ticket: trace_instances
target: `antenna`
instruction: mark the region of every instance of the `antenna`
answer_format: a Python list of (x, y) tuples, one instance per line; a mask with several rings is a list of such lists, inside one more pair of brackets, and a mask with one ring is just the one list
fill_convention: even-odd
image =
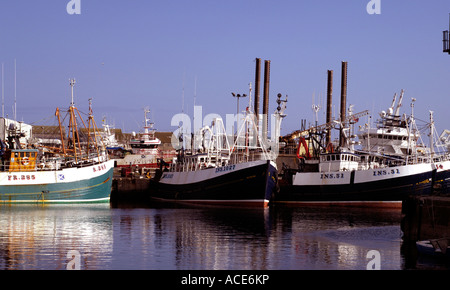
[(237, 112), (236, 116), (237, 128), (238, 131), (238, 128), (240, 128), (239, 123), (239, 99), (243, 97), (247, 97), (247, 94), (236, 94), (232, 92), (232, 96), (237, 98)]
[(4, 118), (4, 63), (2, 63), (2, 118)]
[(88, 99), (89, 107), (89, 116), (91, 117), (93, 115), (92, 106), (92, 98), (90, 98)]
[(16, 87), (16, 58), (14, 61), (15, 72), (14, 75), (14, 121), (16, 121), (16, 98), (17, 94)]
[(71, 87), (71, 107), (75, 106), (74, 105), (74, 99), (73, 88), (76, 82), (75, 79), (69, 79), (69, 83)]
[[(450, 54), (450, 42), (449, 40), (450, 20), (449, 20), (449, 30), (443, 31), (443, 52), (446, 53)], [(450, 19), (450, 12), (449, 14), (449, 19)]]
[(184, 100), (185, 84), (185, 72), (183, 75), (182, 91), (182, 113), (184, 113)]
[(314, 102), (315, 102), (314, 98), (315, 100), (315, 93), (314, 91), (312, 98), (312, 109), (315, 114), (315, 121), (317, 126), (318, 118), (318, 112), (321, 108), (320, 101), (320, 96), (319, 99), (317, 106)]
[(148, 123), (149, 119), (147, 116), (148, 113), (150, 113), (150, 110), (148, 106), (147, 106), (145, 107), (144, 108), (144, 127), (148, 127)]
[(195, 76), (194, 89), (194, 108), (196, 103), (197, 89), (197, 76)]
[(251, 104), (252, 96), (252, 84), (250, 81), (249, 86), (249, 100), (248, 111), (251, 111), (249, 112), (253, 111), (252, 108), (252, 102)]
[[(191, 145), (193, 150), (196, 145), (195, 142), (195, 136), (196, 132), (195, 130), (197, 129), (195, 125), (196, 123), (195, 117), (196, 113), (196, 107), (195, 109), (196, 104), (197, 88), (197, 75), (195, 76), (194, 85), (194, 90), (193, 107), (193, 121), (194, 127), (193, 134), (191, 134)], [(200, 117), (200, 122), (202, 118), (203, 117)]]

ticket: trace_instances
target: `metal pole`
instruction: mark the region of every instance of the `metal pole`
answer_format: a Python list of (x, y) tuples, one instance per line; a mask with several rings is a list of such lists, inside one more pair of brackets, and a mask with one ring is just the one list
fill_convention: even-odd
[(340, 107), (341, 114), (340, 112), (341, 125), (342, 127), (340, 133), (340, 147), (344, 147), (346, 142), (344, 135), (342, 131), (345, 127), (346, 112), (346, 108), (347, 88), (347, 62), (342, 62), (341, 84), (341, 109)]
[(263, 95), (264, 93), (263, 100), (263, 119), (262, 128), (263, 128), (262, 132), (263, 140), (267, 140), (268, 132), (268, 120), (269, 100), (269, 94), (270, 74), (270, 60), (265, 60), (264, 84), (264, 90)]
[[(332, 94), (333, 74), (333, 70), (328, 70), (327, 94), (327, 111), (326, 124), (330, 123), (332, 118)], [(327, 128), (326, 139), (326, 147), (331, 141), (331, 132), (329, 128)]]

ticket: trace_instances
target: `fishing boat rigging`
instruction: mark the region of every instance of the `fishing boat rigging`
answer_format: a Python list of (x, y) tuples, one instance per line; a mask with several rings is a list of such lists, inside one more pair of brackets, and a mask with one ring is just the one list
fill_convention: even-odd
[[(194, 146), (189, 150), (180, 149), (177, 156), (171, 165), (159, 175), (155, 182), (152, 193), (153, 198), (183, 202), (205, 204), (228, 204), (250, 206), (267, 206), (273, 197), (277, 184), (277, 166), (275, 161), (278, 151), (279, 129), (274, 130), (272, 140), (263, 140), (257, 127), (256, 116), (251, 110), (246, 110), (246, 114), (234, 142), (230, 142), (221, 118), (215, 118), (210, 126), (205, 126), (194, 135)], [(274, 115), (275, 125), (278, 129), (281, 125), (281, 120), (285, 117), (284, 112), (287, 100), (281, 100), (280, 94), (277, 101), (279, 105)]]
[[(49, 142), (42, 143), (43, 139), (29, 136), (28, 143), (23, 145), (17, 141), (24, 133), (16, 129), (7, 131), (10, 146), (1, 146), (4, 151), (2, 169), (0, 173), (0, 203), (78, 203), (109, 202), (111, 190), (113, 169), (114, 163), (109, 159), (106, 151), (98, 135), (98, 129), (95, 123), (90, 102), (87, 126), (78, 110), (74, 104), (73, 94), (74, 80), (69, 80), (72, 92), (72, 100), (67, 114), (63, 116), (60, 109), (56, 109), (55, 116), (58, 120), (58, 126), (52, 126), (59, 129), (58, 136), (52, 135), (52, 140), (60, 138), (58, 142), (50, 142), (54, 146), (47, 146)], [(67, 136), (66, 135), (64, 122), (68, 116), (69, 121)], [(78, 117), (82, 122), (83, 126), (77, 122)]]
[[(280, 188), (280, 193), (277, 197), (277, 201), (284, 202), (304, 202), (352, 204), (358, 203), (367, 204), (390, 204), (401, 203), (402, 198), (407, 194), (414, 193), (423, 193), (428, 194), (432, 192), (436, 175), (445, 180), (447, 173), (448, 161), (441, 155), (437, 156), (432, 149), (434, 142), (428, 147), (422, 144), (419, 131), (416, 127), (413, 111), (409, 117), (400, 114), (404, 93), (403, 89), (396, 106), (396, 94), (388, 110), (380, 113), (381, 118), (374, 129), (369, 126), (360, 126), (358, 135), (354, 133), (354, 126), (361, 115), (368, 115), (366, 110), (355, 116), (350, 111), (345, 122), (335, 121), (327, 124), (296, 132), (288, 137), (299, 136), (299, 143), (297, 153), (299, 160), (299, 168), (287, 168), (281, 173)], [(344, 133), (345, 142), (331, 147), (319, 142), (317, 136), (324, 136), (326, 131), (334, 128), (339, 129)], [(352, 140), (358, 136), (358, 141)], [(339, 125), (333, 127), (332, 123)]]

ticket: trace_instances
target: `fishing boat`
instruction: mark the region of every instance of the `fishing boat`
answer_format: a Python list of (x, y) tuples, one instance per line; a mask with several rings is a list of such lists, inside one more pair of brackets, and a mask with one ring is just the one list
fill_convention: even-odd
[(257, 127), (257, 121), (254, 113), (247, 109), (244, 121), (237, 134), (233, 144), (230, 143), (221, 118), (215, 118), (210, 126), (205, 126), (195, 134), (194, 140), (191, 140), (194, 145), (191, 150), (180, 149), (177, 156), (170, 165), (165, 169), (155, 181), (153, 188), (152, 197), (158, 199), (197, 204), (214, 204), (244, 206), (256, 206), (261, 207), (268, 206), (277, 188), (277, 166), (275, 161), (278, 151), (278, 142), (279, 130), (284, 113), (286, 100), (282, 101), (280, 94), (278, 100), (279, 105), (274, 115), (275, 131), (270, 142), (262, 139)]
[(124, 151), (126, 150), (124, 145), (120, 143), (119, 142), (116, 137), (116, 134), (111, 131), (116, 129), (111, 129), (110, 125), (106, 123), (105, 117), (102, 121), (102, 122), (103, 131), (98, 132), (100, 134), (103, 145), (105, 146), (109, 153), (114, 153), (114, 151)]
[[(276, 202), (337, 205), (357, 205), (395, 207), (400, 207), (402, 199), (410, 194), (431, 194), (437, 174), (442, 174), (441, 179), (449, 172), (445, 170), (449, 164), (447, 160), (441, 156), (430, 154), (432, 150), (419, 142), (420, 132), (414, 128), (415, 122), (413, 113), (408, 117), (399, 113), (403, 97), (403, 90), (395, 108), (396, 96), (387, 112), (381, 112), (381, 117), (376, 128), (365, 126), (360, 127), (359, 142), (354, 141), (354, 125), (359, 118), (358, 114), (353, 115), (351, 108), (345, 120), (336, 120), (322, 127), (323, 131), (318, 130), (319, 126), (313, 127), (303, 132), (299, 137), (297, 155), (299, 166), (293, 169), (286, 168), (281, 175), (280, 186), (280, 192), (276, 197)], [(344, 142), (339, 141), (339, 145), (334, 144), (323, 144), (321, 136), (335, 128), (339, 129)], [(356, 145), (361, 145), (361, 149), (356, 149)]]
[(161, 144), (161, 140), (155, 136), (156, 130), (154, 126), (154, 123), (147, 117), (150, 112), (148, 108), (144, 108), (144, 121), (143, 132), (139, 134), (132, 132), (132, 138), (128, 144), (131, 149), (131, 153), (125, 154), (123, 158), (115, 159), (117, 167), (121, 168), (135, 166), (145, 168), (154, 171), (158, 168), (158, 159), (163, 158), (169, 164), (176, 152), (170, 152), (160, 149)]
[(109, 202), (111, 190), (114, 164), (108, 157), (106, 149), (98, 146), (99, 141), (96, 135), (97, 131), (91, 108), (88, 118), (89, 125), (83, 131), (76, 121), (76, 117), (83, 120), (79, 111), (74, 105), (73, 98), (73, 88), (75, 81), (71, 79), (70, 83), (72, 90), (72, 101), (68, 111), (69, 131), (65, 139), (63, 125), (61, 121), (62, 112), (57, 107), (55, 115), (58, 119), (61, 140), (58, 147), (44, 147), (37, 143), (24, 146), (18, 140), (24, 134), (14, 126), (9, 126), (7, 134), (7, 142), (2, 142), (2, 164), (0, 174), (0, 203), (90, 203)]
[(442, 238), (440, 239), (434, 239), (418, 241), (416, 243), (416, 247), (419, 253), (428, 256), (436, 257), (440, 257), (448, 259), (450, 259), (450, 243), (449, 245), (450, 239), (448, 238)]

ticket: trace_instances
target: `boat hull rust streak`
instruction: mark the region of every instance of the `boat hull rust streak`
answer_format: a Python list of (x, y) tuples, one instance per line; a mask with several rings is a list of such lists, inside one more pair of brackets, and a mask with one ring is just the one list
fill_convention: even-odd
[(114, 161), (110, 160), (102, 163), (79, 168), (75, 167), (52, 171), (12, 172), (0, 172), (0, 203), (34, 203), (38, 202), (49, 203), (102, 203), (109, 202), (111, 193), (113, 174)]
[(260, 160), (246, 163), (228, 165), (223, 167), (211, 168), (197, 171), (183, 172), (164, 172), (159, 183), (155, 184), (152, 198), (181, 202), (201, 204), (216, 204), (250, 206), (268, 206), (277, 185), (277, 172), (276, 165), (272, 162), (268, 160)]

